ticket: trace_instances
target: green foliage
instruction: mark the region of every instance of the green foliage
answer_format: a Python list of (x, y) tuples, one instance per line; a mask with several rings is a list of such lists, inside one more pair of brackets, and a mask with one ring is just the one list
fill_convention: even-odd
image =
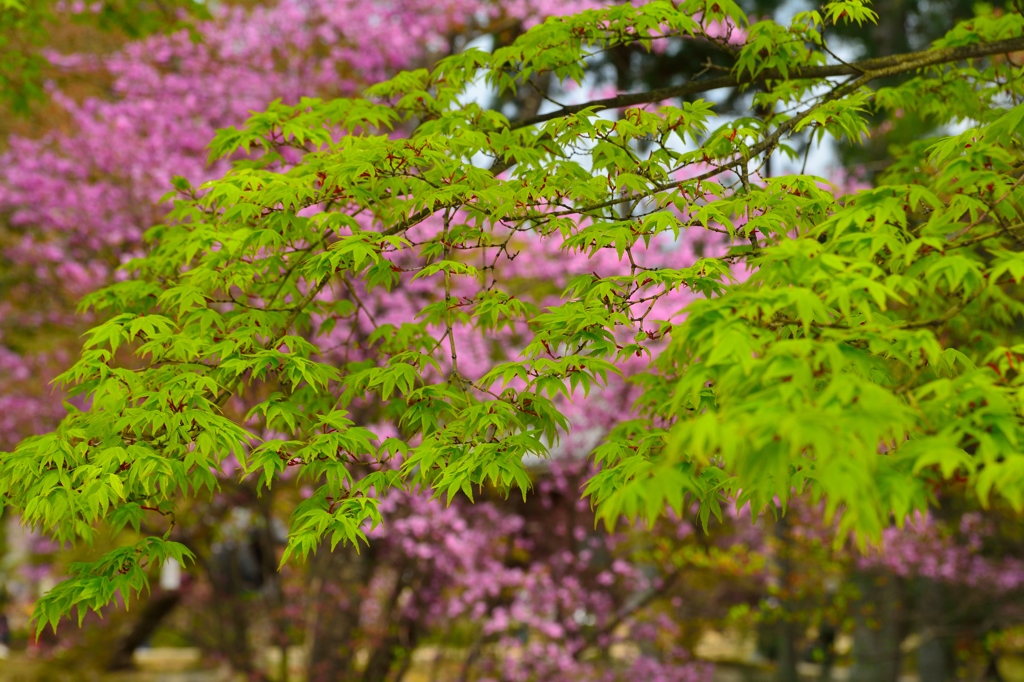
[[(658, 106), (666, 92), (624, 96), (517, 122), (464, 100), (468, 87), (479, 80), (512, 91), (540, 73), (580, 81), (594, 51), (676, 37), (716, 42), (693, 17), (746, 24), (733, 3), (692, 1), (615, 7), (546, 22), (492, 55), (472, 50), (373, 87), (364, 100), (277, 102), (243, 128), (219, 131), (210, 154), (252, 153), (225, 176), (197, 188), (178, 178), (168, 221), (150, 230), (150, 253), (126, 266), (133, 277), (90, 296), (84, 305), (108, 316), (88, 334), (82, 358), (60, 378), (90, 406), (70, 413), (58, 432), (27, 441), (0, 459), (0, 499), (63, 541), (89, 540), (99, 526), (138, 528), (144, 511), (172, 515), (177, 500), (215, 489), (217, 467), (231, 456), (268, 488), (291, 466), (317, 488), (294, 512), (287, 557), (309, 555), (322, 541), (359, 543), (380, 519), (376, 504), (393, 486), (427, 486), (448, 501), (483, 484), (527, 490), (526, 456), (544, 456), (570, 425), (569, 403), (598, 391), (639, 357), (651, 364), (628, 378), (639, 394), (633, 413), (612, 425), (593, 455), (602, 468), (585, 489), (609, 527), (623, 516), (650, 520), (697, 502), (704, 524), (727, 504), (748, 504), (759, 514), (799, 493), (823, 500), (844, 531), (868, 539), (926, 505), (942, 478), (961, 477), (984, 504), (996, 496), (1024, 509), (1022, 278), (1024, 114), (1021, 70), (999, 54), (1024, 48), (1024, 24), (1018, 14), (959, 25), (933, 50), (850, 65), (832, 63), (820, 37), (837, 23), (870, 23), (875, 15), (861, 2), (833, 2), (784, 26), (765, 21), (748, 27), (748, 43), (736, 52), (731, 85), (754, 88), (760, 115), (712, 127), (714, 106), (705, 100)], [(766, 177), (766, 160), (801, 138), (863, 140), (872, 114), (896, 116), (910, 109), (941, 125), (966, 121), (968, 130), (899, 148), (875, 187), (845, 192), (807, 175)], [(145, 566), (181, 550), (151, 537), (80, 568), (41, 604), (36, 622), (54, 625), (73, 606), (95, 608), (145, 585)], [(635, 255), (660, 240), (687, 239), (704, 230), (728, 236), (727, 252), (657, 269), (639, 265)], [(502, 276), (518, 248), (583, 264), (553, 304), (543, 283)], [(404, 294), (425, 282), (433, 288), (403, 324), (378, 324), (368, 296)], [(506, 342), (481, 372), (460, 370), (457, 328)], [(612, 253), (619, 270), (601, 276), (585, 262)], [(869, 82), (905, 74), (903, 83), (873, 92)], [(344, 354), (336, 351), (338, 329), (351, 329)], [(610, 121), (600, 111), (640, 103)], [(367, 425), (392, 420), (398, 434)], [(686, 309), (650, 312), (675, 300)]]
[(35, 52), (45, 42), (47, 34), (42, 24), (44, 17), (43, 13), (33, 13), (34, 5), (29, 5), (21, 0), (0, 0), (0, 58), (5, 66), (0, 72), (0, 92), (4, 102), (18, 112), (26, 112), (29, 102), (42, 97), (41, 71), (46, 61)]
[(195, 0), (165, 0), (156, 4), (143, 0), (104, 0), (85, 12), (73, 15), (50, 0), (0, 0), (0, 71), (0, 104), (8, 106), (17, 114), (28, 114), (32, 103), (44, 98), (44, 84), (49, 64), (42, 54), (43, 48), (52, 47), (50, 28), (62, 22), (74, 21), (78, 23), (95, 25), (99, 30), (132, 38), (137, 38), (160, 32), (168, 32), (184, 29), (189, 30), (194, 40), (200, 38), (193, 25), (196, 19), (210, 18), (206, 3)]
[(75, 611), (80, 625), (89, 609), (99, 611), (120, 596), (125, 600), (126, 608), (130, 594), (148, 588), (148, 568), (161, 565), (170, 558), (182, 563), (192, 557), (191, 553), (181, 544), (154, 537), (149, 537), (137, 543), (108, 552), (100, 561), (72, 564), (70, 568), (71, 578), (57, 585), (39, 600), (36, 607), (36, 636), (42, 631), (48, 623), (56, 624), (62, 617)]

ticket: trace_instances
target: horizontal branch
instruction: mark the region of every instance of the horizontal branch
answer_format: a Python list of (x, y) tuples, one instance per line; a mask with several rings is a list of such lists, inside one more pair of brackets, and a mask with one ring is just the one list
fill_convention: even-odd
[(756, 74), (736, 74), (694, 81), (683, 84), (636, 93), (628, 93), (564, 107), (552, 112), (532, 117), (512, 124), (513, 130), (574, 114), (589, 108), (603, 110), (649, 103), (706, 92), (722, 88), (761, 83), (772, 81), (816, 79), (844, 76), (858, 76), (871, 74), (875, 77), (911, 71), (929, 66), (1024, 50), (1024, 36), (998, 41), (957, 47), (939, 48), (862, 60), (858, 62), (791, 69), (786, 75), (775, 69), (766, 69)]

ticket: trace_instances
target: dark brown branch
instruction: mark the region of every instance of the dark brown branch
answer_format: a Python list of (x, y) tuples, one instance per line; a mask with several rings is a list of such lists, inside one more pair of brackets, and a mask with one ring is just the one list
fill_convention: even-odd
[(677, 86), (666, 87), (638, 93), (629, 93), (564, 107), (558, 110), (529, 118), (512, 124), (513, 130), (574, 114), (592, 107), (603, 110), (650, 103), (672, 98), (702, 93), (721, 88), (755, 84), (771, 81), (818, 79), (842, 76), (860, 76), (871, 74), (873, 78), (910, 71), (929, 66), (1024, 50), (1024, 36), (1000, 41), (949, 48), (938, 48), (869, 59), (851, 63), (819, 66), (792, 69), (785, 75), (775, 69), (766, 69), (755, 75), (748, 72), (742, 75), (734, 73), (724, 76), (697, 80)]

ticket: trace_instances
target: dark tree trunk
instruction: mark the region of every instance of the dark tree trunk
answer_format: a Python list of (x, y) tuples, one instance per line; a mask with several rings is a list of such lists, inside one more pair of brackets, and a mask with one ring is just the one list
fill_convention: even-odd
[(394, 632), (389, 632), (382, 640), (378, 640), (375, 647), (371, 650), (366, 667), (363, 671), (362, 682), (384, 682), (398, 652), (400, 644), (400, 637)]
[(990, 654), (986, 666), (986, 668), (981, 678), (982, 682), (1004, 682), (1004, 679), (998, 669), (998, 655), (994, 654)]
[(332, 553), (324, 545), (316, 556), (313, 574), (314, 588), (311, 592), (310, 618), (307, 629), (308, 647), (307, 682), (332, 682), (336, 680), (353, 679), (356, 653), (354, 643), (364, 591), (372, 573), (375, 562), (370, 548), (363, 547), (358, 554), (352, 546), (340, 546)]
[(227, 657), (232, 668), (252, 677), (255, 671), (251, 646), (249, 642), (249, 626), (246, 606), (239, 597), (233, 595), (225, 598), (216, 599), (220, 619), (222, 624), (220, 635), (220, 649)]
[(796, 606), (793, 599), (793, 573), (788, 520), (781, 513), (774, 528), (779, 546), (778, 556), (779, 576), (781, 585), (780, 608), (783, 620), (778, 624), (777, 637), (777, 682), (799, 682), (797, 666), (798, 662), (798, 641), (800, 637), (798, 623), (793, 622), (791, 615), (794, 611)]
[(171, 613), (180, 601), (181, 596), (178, 591), (156, 593), (146, 604), (140, 614), (138, 619), (131, 624), (130, 630), (115, 643), (113, 652), (106, 664), (106, 670), (111, 671), (124, 670), (133, 668), (133, 653), (139, 647), (155, 632), (163, 620)]
[(403, 677), (411, 660), (412, 649), (415, 645), (414, 631), (411, 623), (406, 623), (401, 632), (388, 635), (382, 643), (373, 651), (362, 677), (363, 682), (385, 682), (392, 668), (398, 659), (402, 656), (397, 679)]
[(777, 678), (778, 682), (799, 682), (797, 666), (797, 640), (798, 634), (794, 623), (786, 621), (780, 624), (778, 632), (778, 651)]
[(933, 580), (921, 579), (919, 584), (918, 603), (918, 631), (920, 642), (917, 654), (919, 678), (923, 681), (934, 682), (951, 682), (955, 677), (952, 642), (949, 636), (943, 632), (946, 626), (945, 617), (948, 612), (946, 601), (946, 592), (941, 584)]
[(290, 642), (288, 636), (288, 623), (285, 614), (285, 604), (283, 590), (280, 581), (280, 574), (277, 570), (278, 560), (277, 548), (278, 543), (274, 536), (272, 511), (270, 504), (272, 498), (268, 495), (261, 499), (261, 509), (263, 516), (263, 523), (255, 528), (251, 539), (256, 561), (259, 567), (259, 582), (263, 595), (271, 610), (271, 621), (273, 629), (273, 645), (279, 647), (281, 652), (280, 665), (274, 676), (277, 682), (288, 682), (289, 673), (288, 648)]
[(849, 682), (898, 682), (902, 661), (900, 645), (904, 635), (904, 614), (902, 592), (898, 579), (892, 575), (876, 572), (857, 572), (853, 578), (861, 594), (861, 598), (854, 607), (855, 617), (853, 659), (849, 678)]
[(254, 667), (252, 651), (249, 640), (249, 604), (242, 594), (246, 588), (245, 569), (242, 558), (234, 545), (214, 550), (208, 558), (197, 556), (197, 565), (203, 569), (213, 589), (211, 602), (215, 623), (211, 624), (213, 640), (211, 648), (219, 655), (224, 656), (233, 670), (243, 673), (247, 679), (262, 679), (266, 678)]
[(829, 682), (832, 678), (832, 672), (836, 657), (835, 644), (836, 634), (836, 630), (831, 624), (825, 623), (821, 623), (817, 645), (822, 657), (820, 661), (821, 668), (818, 678), (819, 682)]

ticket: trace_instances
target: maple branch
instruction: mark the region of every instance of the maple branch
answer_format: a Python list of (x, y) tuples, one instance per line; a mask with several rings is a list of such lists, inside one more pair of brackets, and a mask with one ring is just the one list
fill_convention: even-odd
[(531, 117), (512, 124), (512, 130), (530, 126), (577, 113), (590, 108), (603, 110), (650, 103), (673, 98), (702, 93), (721, 88), (764, 83), (770, 81), (786, 81), (827, 78), (841, 76), (867, 76), (871, 79), (911, 71), (929, 66), (1024, 50), (1024, 36), (1004, 40), (957, 47), (937, 48), (862, 60), (857, 62), (799, 68), (795, 68), (784, 74), (776, 69), (766, 69), (756, 73), (735, 73), (637, 93), (628, 93), (564, 107), (555, 111)]

